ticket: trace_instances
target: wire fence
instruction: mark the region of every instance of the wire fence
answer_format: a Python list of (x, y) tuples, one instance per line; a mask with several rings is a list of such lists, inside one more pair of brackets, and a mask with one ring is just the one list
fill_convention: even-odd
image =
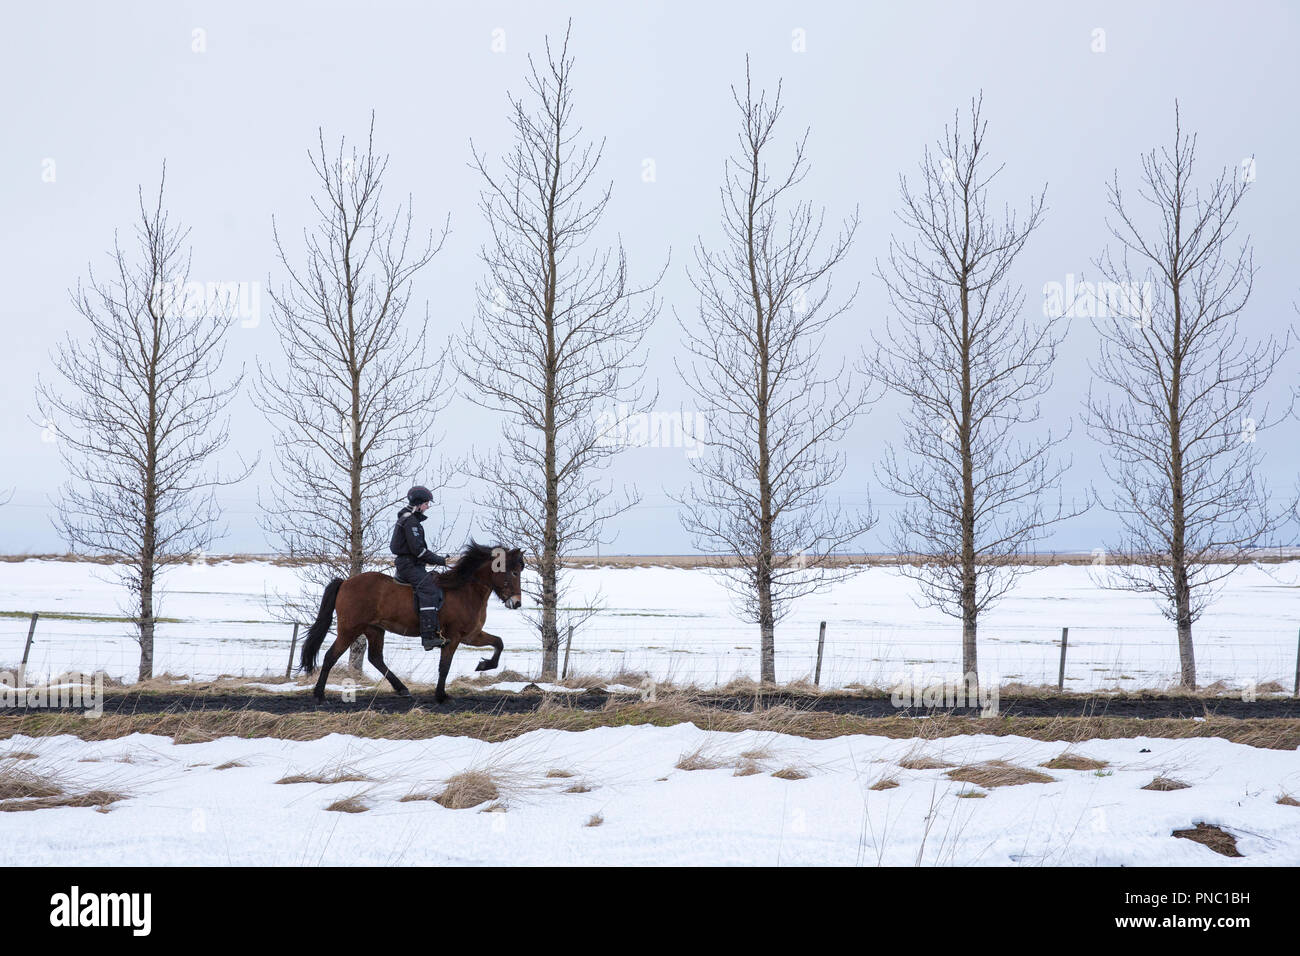
[[(629, 680), (642, 677), (682, 685), (721, 686), (737, 678), (757, 679), (761, 670), (756, 627), (707, 615), (648, 617), (616, 610), (594, 615), (574, 635), (567, 654), (569, 675)], [(859, 686), (882, 687), (959, 679), (961, 663), (960, 629), (923, 626), (881, 627), (830, 618), (822, 650), (821, 687)], [(275, 622), (235, 621), (192, 621), (157, 625), (154, 673), (201, 681), (221, 676), (282, 678), (289, 666), (293, 626)], [(1164, 688), (1179, 683), (1178, 645), (1172, 627), (1072, 625), (1069, 630), (1064, 685), (1067, 690)], [(1295, 628), (1242, 626), (1227, 630), (1204, 627), (1195, 639), (1198, 683), (1294, 691), (1300, 638)], [(26, 667), (29, 675), (104, 671), (109, 677), (132, 681), (138, 672), (139, 649), (128, 624), (42, 616), (38, 622)], [(986, 629), (979, 639), (980, 678), (997, 684), (1056, 685), (1060, 665), (1061, 629), (1025, 624)], [(811, 680), (817, 669), (819, 625), (815, 620), (790, 621), (777, 630), (775, 661), (778, 682)], [(506, 642), (501, 666), (533, 678), (541, 672), (541, 650), (537, 634), (521, 615), (512, 615), (493, 622), (492, 629)], [(388, 634), (384, 651), (387, 664), (406, 679), (422, 683), (436, 681), (438, 655), (423, 652), (417, 639)], [(16, 671), (27, 641), (28, 617), (0, 617), (0, 670)], [(472, 674), (481, 655), (468, 647), (457, 653), (451, 676)]]

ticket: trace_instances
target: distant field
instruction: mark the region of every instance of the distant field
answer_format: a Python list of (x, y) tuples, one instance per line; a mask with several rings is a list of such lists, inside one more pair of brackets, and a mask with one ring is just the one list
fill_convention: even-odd
[[(562, 560), (563, 567), (578, 568), (604, 567), (611, 568), (668, 567), (688, 569), (737, 566), (739, 562), (734, 556), (698, 554), (606, 554), (602, 555), (572, 555)], [(1092, 552), (1062, 551), (1016, 556), (1015, 564), (1041, 567), (1090, 565), (1097, 561), (1098, 556)], [(280, 567), (299, 567), (313, 563), (309, 558), (272, 554), (236, 553), (205, 555), (206, 563), (265, 563)], [(916, 556), (887, 553), (854, 553), (834, 556), (828, 563), (838, 567), (858, 565), (877, 566), (893, 566), (916, 563)], [(109, 556), (66, 554), (32, 554), (0, 554), (0, 563), (11, 563), (32, 560), (70, 562), (85, 562), (104, 565), (115, 563), (116, 558)], [(1253, 561), (1265, 564), (1275, 564), (1300, 558), (1300, 548), (1281, 548), (1277, 549), (1261, 549), (1252, 556)]]

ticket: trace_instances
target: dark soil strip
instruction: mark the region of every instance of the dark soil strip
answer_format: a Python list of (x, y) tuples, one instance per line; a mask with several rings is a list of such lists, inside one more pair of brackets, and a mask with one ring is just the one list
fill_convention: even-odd
[[(324, 704), (317, 704), (307, 692), (267, 694), (128, 692), (105, 694), (104, 714), (157, 714), (215, 710), (255, 711), (273, 714), (382, 712), (400, 713), (417, 706), (432, 712), (450, 713), (517, 714), (534, 712), (545, 700), (566, 708), (591, 711), (604, 710), (611, 700), (619, 704), (637, 702), (637, 696), (586, 692), (579, 694), (503, 693), (455, 693), (441, 706), (428, 693), (404, 700), (386, 690), (358, 690), (354, 702), (344, 702), (336, 692), (328, 695)], [(1012, 697), (999, 700), (998, 717), (1016, 717), (1219, 718), (1300, 719), (1300, 702), (1292, 698), (1266, 698), (1248, 702), (1237, 698), (1149, 697)], [(702, 695), (689, 698), (692, 705), (728, 712), (747, 712), (785, 706), (803, 712), (861, 717), (980, 716), (979, 708), (898, 707), (886, 696), (822, 696), (776, 693), (759, 695)], [(37, 708), (0, 708), (0, 714), (15, 715), (38, 712)]]

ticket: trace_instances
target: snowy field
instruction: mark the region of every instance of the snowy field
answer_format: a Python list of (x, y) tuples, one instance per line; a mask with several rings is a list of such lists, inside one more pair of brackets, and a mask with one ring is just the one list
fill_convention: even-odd
[[(1087, 566), (1042, 567), (1021, 579), (1018, 589), (981, 620), (980, 667), (984, 681), (1056, 683), (1061, 627), (1069, 627), (1067, 689), (1163, 687), (1177, 680), (1176, 637), (1149, 597), (1098, 589)], [(758, 675), (757, 628), (736, 618), (727, 593), (709, 571), (670, 568), (598, 569), (571, 571), (569, 605), (582, 606), (599, 599), (603, 608), (574, 634), (569, 673), (610, 677), (621, 672), (646, 672), (658, 679), (707, 686)], [(819, 620), (828, 624), (822, 686), (857, 684), (888, 686), (907, 678), (950, 678), (958, 672), (960, 629), (950, 618), (915, 605), (916, 587), (892, 568), (872, 568), (823, 594), (803, 600), (777, 630), (777, 679), (784, 681), (812, 676)], [(159, 625), (155, 672), (205, 679), (221, 675), (283, 675), (289, 656), (291, 628), (273, 621), (264, 597), (294, 588), (294, 571), (260, 562), (178, 567), (166, 576), (159, 615), (180, 621)], [(0, 669), (18, 664), (27, 632), (26, 612), (42, 612), (28, 670), (34, 674), (99, 670), (129, 681), (137, 672), (138, 650), (124, 622), (85, 619), (123, 614), (127, 595), (111, 581), (110, 570), (93, 564), (28, 561), (0, 566)], [(1198, 677), (1202, 684), (1220, 681), (1236, 686), (1275, 680), (1292, 689), (1300, 614), (1300, 562), (1244, 569), (1230, 578), (1220, 599), (1196, 626)], [(540, 661), (538, 641), (524, 612), (510, 612), (494, 599), (489, 606), (488, 629), (506, 640), (503, 667), (536, 676)], [(389, 665), (405, 679), (436, 681), (436, 655), (424, 653), (415, 638), (388, 638), (385, 651)], [(469, 648), (458, 653), (452, 676), (471, 673), (481, 654)]]
[[(69, 788), (115, 790), (127, 797), (102, 812), (88, 806), (0, 814), (0, 862), (9, 865), (389, 865), (540, 864), (1023, 865), (1300, 865), (1300, 808), (1276, 803), (1283, 794), (1300, 792), (1300, 753), (1252, 748), (1215, 738), (1086, 740), (1069, 751), (1108, 764), (1097, 770), (1042, 770), (1039, 765), (1062, 754), (1065, 745), (1012, 737), (970, 736), (920, 742), (858, 735), (817, 741), (766, 732), (717, 733), (682, 724), (592, 729), (578, 733), (540, 730), (500, 744), (458, 737), (395, 741), (334, 735), (310, 742), (231, 738), (177, 746), (168, 738), (140, 735), (90, 743), (71, 736), (5, 740), (0, 754), (28, 751), (35, 759), (0, 761), (56, 778)], [(906, 770), (897, 764), (920, 755), (959, 766), (997, 759), (1047, 774), (1047, 781), (986, 788), (949, 780), (944, 769)], [(448, 809), (433, 800), (450, 776), (469, 770), (486, 771), (499, 782), (498, 796), (468, 809)], [(1242, 859), (1230, 859), (1171, 833), (1198, 823), (1217, 825), (1235, 837)], [(342, 783), (276, 783), (287, 775), (328, 776), (343, 771), (366, 779)], [(1157, 775), (1176, 778), (1188, 788), (1166, 792), (1141, 789)], [(695, 754), (719, 765), (714, 769), (678, 770), (682, 757)], [(325, 809), (351, 796), (357, 813)], [(793, 767), (802, 780), (772, 776)], [(892, 789), (870, 789), (884, 779), (898, 783)]]

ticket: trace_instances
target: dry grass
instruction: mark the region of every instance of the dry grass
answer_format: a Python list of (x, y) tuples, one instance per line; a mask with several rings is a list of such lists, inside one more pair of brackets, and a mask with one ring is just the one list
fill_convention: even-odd
[(896, 788), (900, 786), (899, 782), (895, 779), (891, 777), (885, 777), (872, 784), (868, 789), (871, 791), (883, 791)]
[[(230, 760), (214, 767), (215, 770), (224, 770), (243, 767), (247, 766), (247, 765), (237, 760)], [(281, 782), (286, 782), (282, 780)]]
[(493, 774), (484, 770), (468, 770), (454, 775), (446, 780), (443, 790), (433, 800), (447, 809), (468, 809), (496, 799), (500, 796), (500, 788)]
[(573, 772), (563, 769), (557, 769), (548, 770), (545, 777), (550, 778), (569, 778), (574, 776)]
[(987, 793), (979, 790), (968, 790), (957, 794), (957, 798), (968, 799), (975, 799), (987, 797)]
[(594, 813), (588, 820), (583, 826), (590, 828), (593, 827), (599, 827), (604, 823), (604, 819), (603, 815), (599, 813)]
[(1157, 776), (1149, 783), (1140, 789), (1144, 790), (1165, 792), (1190, 788), (1190, 784), (1175, 779), (1162, 776)]
[(790, 780), (799, 780), (808, 778), (811, 775), (806, 771), (798, 767), (792, 766), (788, 766), (772, 773), (771, 776), (779, 779)]
[(682, 755), (675, 764), (675, 768), (684, 771), (712, 770), (721, 768), (726, 765), (722, 760), (705, 752), (703, 748), (698, 748), (692, 752)]
[(16, 812), (69, 807), (92, 807), (105, 813), (113, 803), (126, 799), (126, 795), (116, 791), (98, 790), (91, 790), (77, 793), (68, 793), (58, 796), (19, 800), (0, 800), (0, 812)]
[(1239, 858), (1244, 856), (1237, 848), (1235, 837), (1218, 826), (1202, 822), (1194, 823), (1193, 828), (1172, 831), (1173, 837), (1186, 839), (1199, 843), (1224, 856)]
[(1278, 804), (1287, 806), (1300, 807), (1300, 800), (1297, 799), (1289, 794), (1285, 793), (1276, 800)]
[(361, 813), (370, 810), (369, 806), (365, 804), (359, 795), (349, 796), (335, 801), (326, 807), (325, 810), (329, 811), (349, 813)]
[(114, 791), (99, 789), (84, 790), (72, 787), (49, 774), (38, 774), (12, 765), (0, 769), (0, 812), (18, 812), (67, 807), (93, 807), (106, 812), (110, 805), (126, 798), (125, 794)]
[(344, 768), (340, 768), (332, 771), (322, 771), (310, 774), (298, 774), (288, 775), (276, 781), (275, 784), (294, 784), (309, 783), (326, 785), (353, 782), (370, 782), (372, 778), (355, 770)]
[(0, 759), (7, 760), (33, 760), (38, 758), (38, 755), (29, 751), (12, 751), (0, 755)]
[(898, 761), (897, 766), (907, 770), (934, 770), (952, 768), (953, 764), (933, 758), (922, 756), (908, 756)]
[(755, 761), (751, 759), (743, 759), (736, 764), (733, 776), (741, 777), (754, 775), (762, 773), (762, 767)]
[(1094, 771), (1104, 769), (1109, 765), (1107, 761), (1098, 760), (1067, 751), (1054, 758), (1039, 765), (1047, 769), (1063, 770)]
[(953, 780), (972, 784), (987, 789), (1036, 783), (1041, 784), (1054, 782), (1055, 778), (1035, 770), (1021, 767), (1002, 760), (992, 760), (964, 766), (948, 771), (946, 776)]
[(64, 793), (64, 788), (51, 777), (12, 767), (0, 772), (0, 800), (7, 800), (59, 796)]
[(559, 706), (530, 713), (430, 712), (417, 707), (405, 712), (383, 713), (360, 708), (355, 712), (310, 712), (279, 714), (253, 710), (200, 710), (146, 714), (108, 714), (91, 721), (79, 714), (48, 711), (0, 716), (0, 740), (19, 735), (34, 737), (69, 735), (88, 741), (116, 739), (136, 733), (169, 737), (176, 743), (208, 742), (225, 736), (313, 741), (333, 733), (396, 740), (459, 736), (494, 742), (511, 740), (538, 729), (578, 731), (599, 727), (653, 725), (666, 727), (690, 721), (703, 730), (733, 732), (748, 730), (792, 734), (816, 740), (859, 734), (925, 742), (962, 735), (1017, 736), (1069, 745), (1088, 740), (1151, 737), (1169, 739), (1217, 738), (1264, 749), (1293, 751), (1300, 747), (1300, 720), (1213, 717), (1199, 722), (1172, 718), (1070, 717), (1005, 717), (994, 721), (972, 716), (938, 715), (924, 722), (901, 716), (875, 718), (774, 707), (745, 712), (719, 710), (674, 698), (655, 701), (614, 701), (602, 711), (587, 711)]
[(563, 790), (564, 793), (585, 793), (590, 792), (593, 788), (588, 784), (581, 782), (576, 782)]

